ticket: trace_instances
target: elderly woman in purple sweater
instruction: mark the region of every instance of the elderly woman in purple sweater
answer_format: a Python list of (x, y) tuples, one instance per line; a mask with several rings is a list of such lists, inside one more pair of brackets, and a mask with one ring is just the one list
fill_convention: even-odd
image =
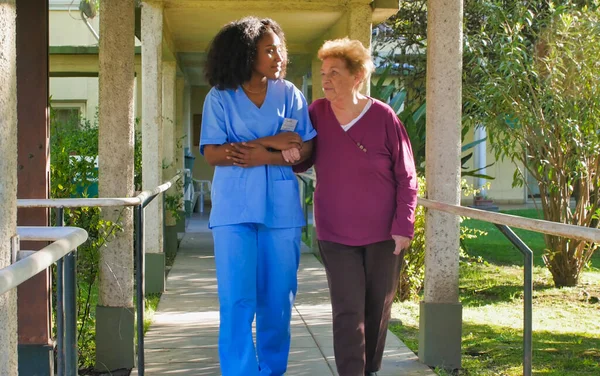
[(317, 229), (320, 250), (327, 274), (333, 311), (334, 350), (337, 369), (340, 376), (354, 376), (375, 375), (381, 366), (388, 324), (404, 252), (409, 245), (414, 233), (414, 213), (417, 195), (417, 180), (411, 146), (406, 132), (395, 113), (388, 105), (359, 92), (373, 66), (369, 51), (358, 41), (345, 38), (326, 42), (317, 53), (322, 62), (321, 77), (325, 98), (314, 101), (309, 108), (311, 120), (317, 133), (312, 159), (296, 167), (297, 172), (307, 169), (313, 163), (318, 174), (314, 200)]

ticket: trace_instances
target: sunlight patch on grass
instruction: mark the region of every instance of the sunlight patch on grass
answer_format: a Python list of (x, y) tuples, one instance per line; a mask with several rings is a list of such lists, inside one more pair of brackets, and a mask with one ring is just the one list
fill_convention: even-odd
[(153, 294), (149, 294), (146, 298), (145, 303), (146, 307), (144, 315), (144, 333), (146, 333), (150, 326), (152, 322), (153, 317), (155, 313), (159, 303), (161, 295), (160, 293), (155, 293)]
[[(462, 367), (460, 375), (503, 376), (522, 376), (523, 282), (522, 267), (478, 264), (460, 268), (460, 296), (463, 304)], [(581, 286), (559, 289), (553, 287), (551, 276), (544, 267), (536, 267), (534, 271), (533, 342), (534, 347), (533, 364), (534, 374), (554, 376), (573, 375), (589, 376), (600, 375), (600, 303), (595, 303), (587, 297), (600, 297), (600, 285), (592, 282), (600, 279), (600, 271), (584, 272)], [(393, 304), (392, 318), (401, 320), (402, 325), (392, 324), (389, 329), (401, 338), (411, 350), (418, 352), (419, 303), (414, 301)], [(441, 370), (436, 370), (437, 375), (449, 375)]]

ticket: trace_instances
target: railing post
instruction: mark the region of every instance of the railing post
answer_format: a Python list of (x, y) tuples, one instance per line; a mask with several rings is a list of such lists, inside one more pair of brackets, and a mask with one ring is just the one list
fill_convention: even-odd
[(77, 337), (76, 339), (77, 327), (77, 322), (76, 295), (77, 291), (76, 276), (76, 249), (65, 256), (64, 267), (64, 292), (65, 330), (65, 339), (64, 344), (66, 358), (65, 356), (66, 376), (78, 376), (78, 370)]
[(533, 262), (533, 251), (506, 225), (495, 224), (498, 229), (511, 241), (524, 256), (524, 318), (523, 341), (524, 352), (523, 357), (523, 376), (531, 376), (532, 372), (532, 302), (533, 284), (532, 280)]
[(307, 200), (308, 196), (307, 194), (310, 182), (312, 181), (309, 178), (308, 180), (299, 175), (297, 175), (297, 176), (303, 184), (302, 189), (302, 202), (301, 202), (304, 218), (305, 218), (306, 224), (302, 229), (302, 233), (307, 237), (308, 237), (309, 230), (308, 232), (309, 225), (308, 216), (308, 207)]
[[(65, 296), (64, 291), (64, 258), (57, 261), (57, 273), (56, 277), (57, 293), (57, 314), (56, 318), (57, 324), (57, 374), (61, 376), (65, 375), (65, 339), (64, 337), (65, 333), (64, 300)], [(60, 207), (56, 209), (56, 227), (64, 227), (64, 208)]]
[(135, 253), (136, 269), (136, 296), (137, 330), (137, 335), (138, 347), (137, 352), (138, 358), (137, 367), (139, 376), (144, 376), (144, 318), (143, 320), (145, 306), (144, 302), (145, 296), (145, 288), (144, 273), (145, 269), (144, 254), (145, 250), (144, 249), (144, 208), (143, 203), (135, 207), (134, 212)]

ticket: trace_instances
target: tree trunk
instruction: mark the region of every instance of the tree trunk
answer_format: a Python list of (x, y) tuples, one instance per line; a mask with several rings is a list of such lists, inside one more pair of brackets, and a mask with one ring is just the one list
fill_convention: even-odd
[(577, 286), (584, 265), (579, 258), (574, 255), (574, 250), (584, 242), (580, 241), (570, 240), (554, 236), (546, 236), (546, 243), (548, 247), (546, 253), (543, 257), (545, 263), (552, 275), (555, 286), (559, 288), (564, 287), (570, 287)]

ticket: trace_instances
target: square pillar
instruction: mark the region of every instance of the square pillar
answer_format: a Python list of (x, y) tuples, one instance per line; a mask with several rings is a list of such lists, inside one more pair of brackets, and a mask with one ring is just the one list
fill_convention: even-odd
[[(135, 81), (134, 14), (135, 4), (134, 0), (103, 0), (100, 4), (100, 31), (101, 37), (99, 47), (99, 197), (132, 197), (134, 193), (134, 96)], [(125, 368), (132, 368), (135, 363), (133, 304), (134, 281), (133, 236), (133, 214), (131, 208), (111, 207), (102, 209), (102, 219), (121, 224), (122, 230), (115, 233), (113, 238), (100, 253), (99, 268), (99, 297), (96, 309), (96, 370), (105, 372)]]
[[(175, 106), (176, 92), (176, 71), (177, 67), (175, 61), (163, 61), (162, 107), (163, 115), (163, 174), (162, 172), (163, 181), (168, 181), (175, 175), (176, 169), (175, 151), (176, 143), (176, 110)], [(177, 188), (179, 183), (170, 188), (164, 193), (165, 205), (164, 218), (163, 247), (165, 254), (174, 257), (177, 251), (177, 232), (175, 228), (176, 222), (176, 216), (173, 212), (173, 204), (178, 195)]]
[[(176, 116), (175, 108), (176, 90), (176, 65), (175, 61), (164, 61), (162, 67), (162, 113), (163, 153), (163, 167), (162, 180), (166, 181), (172, 178), (175, 174), (176, 169), (175, 164)], [(172, 186), (166, 194), (173, 194), (174, 190)]]
[[(176, 78), (176, 120), (175, 124), (176, 128), (175, 133), (175, 170), (183, 172), (185, 167), (184, 146), (186, 144), (189, 137), (186, 132), (184, 109), (185, 105), (184, 101), (185, 95), (185, 90), (186, 86), (184, 77), (181, 76)], [(185, 180), (182, 176), (179, 186), (179, 194), (181, 198), (179, 205), (179, 217), (176, 224), (177, 230), (176, 228), (177, 233), (181, 232), (185, 232), (185, 208), (184, 204)]]
[[(142, 106), (142, 158), (143, 180), (142, 185), (144, 190), (153, 189), (162, 183), (163, 144), (162, 107), (162, 67), (163, 31), (163, 6), (161, 2), (145, 1), (142, 5), (141, 35), (142, 39), (142, 89), (143, 93)], [(163, 198), (161, 194), (150, 203), (145, 210), (145, 226), (144, 233), (146, 254), (146, 293), (152, 293), (163, 292), (165, 287), (165, 269), (163, 249)]]
[[(2, 177), (0, 181), (0, 269), (11, 264), (11, 256), (10, 238), (16, 234), (17, 213), (16, 209), (17, 189), (17, 78), (16, 41), (17, 31), (16, 20), (17, 10), (14, 0), (7, 0), (0, 4), (0, 29), (3, 33), (0, 37), (0, 55), (4, 58), (0, 59), (0, 140), (4, 140), (0, 144), (0, 173)], [(0, 296), (0, 375), (13, 376), (18, 376), (17, 333), (17, 291), (14, 289)]]
[[(428, 17), (427, 80), (426, 85), (427, 101), (426, 164), (427, 196), (431, 199), (460, 206), (461, 150), (462, 86), (462, 32), (463, 10), (462, 1), (448, 2), (441, 0), (431, 0), (428, 4)], [(420, 328), (419, 359), (429, 366), (455, 370), (461, 366), (461, 343), (462, 309), (459, 300), (459, 217), (430, 209), (427, 214), (426, 227), (425, 277), (424, 298), (420, 308)]]
[(192, 121), (191, 114), (191, 85), (186, 84), (184, 88), (183, 101), (183, 122), (184, 132), (187, 137), (184, 141), (184, 144), (191, 152), (194, 144), (193, 139)]
[(322, 62), (316, 57), (312, 61), (311, 65), (312, 85), (312, 101), (325, 97), (324, 96), (322, 85), (321, 74), (320, 69), (321, 71)]

